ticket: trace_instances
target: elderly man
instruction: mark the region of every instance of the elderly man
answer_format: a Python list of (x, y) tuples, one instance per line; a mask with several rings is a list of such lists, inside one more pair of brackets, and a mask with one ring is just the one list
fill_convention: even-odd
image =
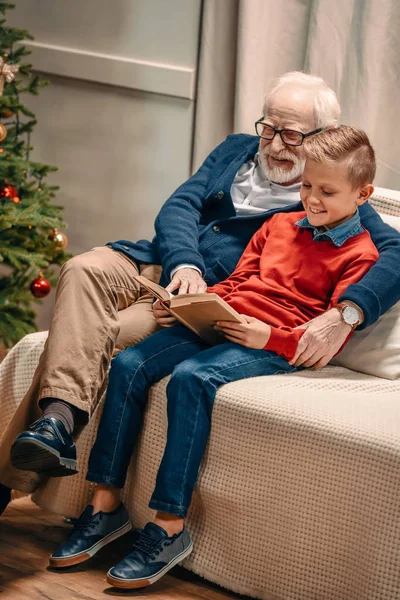
[[(286, 212), (300, 210), (299, 191), (304, 162), (302, 143), (305, 138), (337, 123), (341, 112), (335, 95), (320, 78), (300, 73), (288, 73), (279, 79), (265, 100), (262, 118), (255, 124), (258, 137), (247, 135), (231, 135), (209, 155), (197, 173), (173, 193), (162, 208), (155, 222), (156, 237), (151, 241), (119, 241), (76, 257), (63, 266), (58, 286), (55, 311), (47, 342), (31, 387), (3, 438), (0, 450), (0, 478), (5, 509), (10, 487), (29, 492), (38, 484), (41, 474), (48, 476), (70, 475), (77, 471), (76, 452), (72, 435), (75, 424), (85, 423), (92, 413), (102, 392), (106, 373), (114, 351), (135, 343), (155, 331), (158, 325), (170, 325), (170, 318), (156, 306), (153, 313), (151, 299), (142, 293), (132, 278), (139, 272), (157, 281), (162, 267), (161, 283), (180, 293), (201, 291), (230, 275), (251, 237), (267, 218), (279, 211)], [(323, 367), (341, 346), (348, 334), (348, 323), (369, 326), (398, 299), (392, 289), (400, 290), (400, 275), (397, 268), (400, 258), (400, 236), (384, 224), (370, 205), (364, 205), (360, 211), (362, 225), (368, 230), (380, 254), (378, 262), (360, 282), (349, 287), (339, 300), (348, 307), (346, 311), (331, 310), (308, 323), (293, 360), (295, 365)], [(41, 417), (29, 427), (32, 415)]]

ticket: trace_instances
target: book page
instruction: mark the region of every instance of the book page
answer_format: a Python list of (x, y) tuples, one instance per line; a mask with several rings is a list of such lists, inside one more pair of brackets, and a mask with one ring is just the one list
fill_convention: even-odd
[(133, 277), (140, 285), (148, 291), (155, 297), (165, 303), (169, 304), (170, 299), (173, 298), (173, 295), (169, 293), (166, 289), (143, 276), (138, 275)]
[[(209, 311), (210, 315), (217, 320), (224, 320), (238, 322), (245, 322), (244, 318), (234, 309), (215, 293), (199, 293), (197, 294), (184, 294), (180, 296), (174, 296), (171, 300), (171, 308), (175, 310), (179, 307), (189, 305), (193, 306), (193, 315), (198, 309)], [(200, 307), (200, 305), (204, 305), (204, 307)]]
[(214, 329), (215, 321), (222, 320), (243, 323), (247, 321), (234, 309), (215, 293), (204, 293), (173, 295), (169, 293), (166, 289), (142, 276), (138, 275), (133, 277), (140, 285), (151, 293), (154, 297), (159, 299), (171, 314), (181, 323), (190, 329), (211, 345), (222, 343), (226, 341), (225, 337)]
[(215, 294), (207, 294), (208, 297), (201, 300), (192, 298), (185, 303), (185, 295), (182, 295), (177, 303), (178, 298), (174, 298), (171, 302), (171, 312), (178, 320), (189, 328), (206, 341), (212, 345), (218, 344), (226, 342), (226, 338), (220, 333), (213, 329), (215, 324), (218, 320), (223, 320), (237, 322), (245, 322), (244, 318), (219, 297)]

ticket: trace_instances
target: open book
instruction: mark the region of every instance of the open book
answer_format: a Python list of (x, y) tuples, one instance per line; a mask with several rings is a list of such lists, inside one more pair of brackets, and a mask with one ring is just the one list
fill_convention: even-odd
[(213, 329), (214, 324), (219, 320), (231, 321), (241, 323), (245, 323), (245, 319), (215, 293), (202, 293), (175, 295), (170, 294), (166, 289), (142, 276), (134, 276), (136, 281), (156, 298), (160, 300), (162, 304), (177, 320), (190, 329), (211, 345), (222, 343), (227, 339), (221, 334)]

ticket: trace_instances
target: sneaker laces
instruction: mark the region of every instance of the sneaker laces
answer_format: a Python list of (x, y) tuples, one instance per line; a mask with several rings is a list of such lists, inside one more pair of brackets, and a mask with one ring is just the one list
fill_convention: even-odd
[(53, 429), (53, 424), (50, 420), (49, 418), (43, 417), (42, 417), (33, 422), (30, 426), (30, 429), (36, 431), (37, 429), (46, 428), (43, 426), (47, 425), (50, 425), (51, 429)]
[(93, 515), (85, 515), (85, 513), (78, 519), (74, 525), (71, 535), (79, 531), (83, 533), (88, 533), (90, 534), (93, 529), (99, 525), (103, 518), (103, 514), (101, 511)]
[(30, 425), (30, 430), (35, 431), (42, 430), (46, 432), (50, 433), (54, 435), (55, 434), (62, 443), (65, 443), (57, 427), (49, 418), (43, 417), (37, 420)]
[(155, 539), (150, 536), (142, 529), (137, 529), (134, 533), (135, 537), (134, 544), (133, 543), (132, 551), (138, 550), (151, 558), (158, 554), (162, 550), (162, 545), (161, 543), (165, 540), (159, 540)]

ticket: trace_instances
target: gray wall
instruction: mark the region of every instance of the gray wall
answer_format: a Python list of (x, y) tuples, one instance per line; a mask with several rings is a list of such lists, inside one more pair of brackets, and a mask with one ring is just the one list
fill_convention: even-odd
[[(160, 207), (172, 191), (189, 176), (192, 142), (192, 132), (201, 0), (20, 0), (15, 10), (9, 12), (8, 24), (27, 29), (34, 35), (32, 62), (35, 68), (47, 74), (52, 84), (37, 98), (26, 97), (26, 103), (37, 114), (38, 122), (32, 140), (34, 151), (32, 158), (57, 165), (60, 169), (51, 179), (62, 187), (55, 201), (65, 207), (65, 218), (68, 224), (69, 250), (76, 254), (115, 239), (136, 239), (153, 236), (153, 221)], [(52, 299), (48, 297), (40, 311), (39, 325), (42, 329), (47, 328), (52, 308)]]

